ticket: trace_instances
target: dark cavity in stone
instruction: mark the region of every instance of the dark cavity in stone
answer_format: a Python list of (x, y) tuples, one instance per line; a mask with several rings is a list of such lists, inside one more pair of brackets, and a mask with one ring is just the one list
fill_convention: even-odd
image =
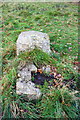
[(37, 72), (37, 73), (32, 72), (31, 75), (34, 79), (32, 82), (38, 85), (44, 85), (45, 81), (50, 82), (52, 79), (53, 81), (52, 85), (54, 83), (55, 85), (54, 79), (57, 79), (52, 75), (45, 75), (47, 74)]

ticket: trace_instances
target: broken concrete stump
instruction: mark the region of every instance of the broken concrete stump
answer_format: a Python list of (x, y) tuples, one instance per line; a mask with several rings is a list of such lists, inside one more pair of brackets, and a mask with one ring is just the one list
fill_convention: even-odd
[[(16, 43), (17, 51), (17, 55), (18, 55), (22, 52), (26, 52), (24, 51), (28, 52), (36, 48), (42, 50), (42, 51), (48, 53), (49, 55), (51, 51), (50, 48), (50, 43), (49, 36), (45, 33), (40, 32), (36, 31), (24, 31), (26, 32), (21, 32), (21, 33), (18, 38)], [(33, 63), (27, 63), (22, 67), (21, 68), (19, 64), (18, 69), (18, 77), (19, 77), (16, 82), (16, 93), (20, 95), (23, 94), (27, 95), (27, 98), (30, 100), (39, 99), (41, 95), (41, 93), (40, 89), (35, 87), (35, 85), (31, 80), (31, 72), (37, 72), (37, 68), (36, 67)], [(50, 67), (48, 66), (42, 71), (50, 72)]]

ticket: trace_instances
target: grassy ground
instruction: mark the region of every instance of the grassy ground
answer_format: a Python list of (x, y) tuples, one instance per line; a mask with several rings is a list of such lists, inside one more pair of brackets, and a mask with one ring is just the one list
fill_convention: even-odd
[[(52, 54), (51, 56), (57, 61), (57, 65), (55, 66), (59, 74), (60, 73), (63, 77), (63, 78), (68, 80), (72, 78), (74, 76), (76, 82), (78, 82), (78, 77), (77, 79), (78, 73), (77, 67), (78, 63), (78, 41), (77, 43), (78, 37), (78, 26), (77, 28), (78, 20), (78, 8), (77, 4), (65, 3), (40, 3), (31, 3), (27, 2), (29, 3), (3, 3), (0, 6), (2, 9), (2, 24), (0, 25), (2, 32), (2, 37), (3, 57), (3, 74), (4, 84), (6, 84), (6, 79), (8, 79), (8, 84), (7, 84), (9, 87), (13, 85), (14, 85), (14, 81), (12, 80), (12, 76), (15, 80), (16, 77), (15, 72), (15, 68), (11, 68), (11, 65), (16, 57), (16, 41), (18, 37), (18, 36), (22, 31), (26, 31), (31, 30), (40, 31), (48, 34), (50, 38), (50, 44), (52, 52)], [(32, 115), (33, 112), (35, 113), (33, 116), (37, 116), (36, 113), (35, 108), (32, 110), (34, 111), (30, 111), (31, 113), (28, 113), (28, 114), (30, 118), (30, 114)], [(6, 95), (10, 95), (9, 92), (10, 93), (12, 89), (11, 89), (6, 93), (5, 93), (4, 97), (6, 100)], [(10, 103), (11, 98), (11, 95), (10, 97), (10, 99), (8, 99)], [(32, 104), (29, 104), (29, 108), (31, 105)], [(22, 115), (21, 117), (24, 116), (26, 115)], [(57, 117), (61, 117), (63, 116), (59, 116)], [(58, 107), (61, 105), (57, 104), (59, 105)], [(23, 108), (25, 106), (24, 104)], [(42, 113), (41, 114), (44, 116)]]

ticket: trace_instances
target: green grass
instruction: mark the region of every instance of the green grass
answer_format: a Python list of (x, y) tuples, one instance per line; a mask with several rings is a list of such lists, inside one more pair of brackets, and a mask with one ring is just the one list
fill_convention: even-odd
[[(77, 43), (78, 37), (78, 30), (77, 26), (78, 20), (77, 21), (78, 11), (78, 6), (73, 4), (65, 3), (39, 3), (39, 6), (38, 3), (14, 3), (12, 8), (10, 4), (6, 3), (3, 5), (2, 3), (3, 15), (1, 27), (3, 27), (3, 38), (2, 42), (3, 44), (4, 52), (3, 54), (7, 52), (10, 48), (9, 46), (13, 45), (15, 46), (18, 36), (22, 31), (35, 30), (44, 32), (48, 34), (50, 38), (51, 44), (51, 49), (53, 49), (54, 47), (53, 54), (55, 50), (56, 52), (56, 56), (63, 61), (64, 59), (65, 65), (67, 61), (71, 63), (75, 60), (77, 61), (76, 55), (77, 57), (78, 53), (78, 41)], [(9, 57), (8, 58), (9, 54), (4, 58), (10, 60), (11, 58), (11, 56)], [(14, 52), (12, 55), (13, 56)], [(10, 53), (10, 50), (9, 51)]]
[[(68, 90), (69, 89), (64, 88), (58, 89), (52, 88), (49, 90), (48, 91), (48, 87), (46, 83), (45, 83), (44, 87), (41, 89), (43, 93), (42, 100), (39, 102), (38, 102), (37, 106), (39, 107), (41, 111), (41, 115), (45, 118), (74, 118), (78, 117), (78, 112), (76, 108), (74, 107), (73, 102), (75, 102), (71, 99), (73, 98), (70, 94)], [(46, 93), (45, 91), (46, 88)]]
[(49, 65), (56, 65), (57, 63), (58, 62), (54, 60), (56, 59), (51, 58), (50, 55), (49, 55), (42, 51), (36, 48), (35, 49), (29, 52), (24, 52), (22, 53), (17, 57), (26, 62), (31, 62), (32, 63), (33, 62), (36, 66), (37, 68), (41, 68), (41, 66), (47, 65), (51, 64)]
[[(29, 102), (31, 101), (27, 101), (27, 103), (20, 98), (21, 97), (16, 95), (14, 90), (15, 86), (15, 82), (17, 77), (17, 68), (18, 64), (21, 60), (25, 62), (29, 62), (24, 60), (24, 55), (22, 58), (22, 55), (26, 54), (26, 58), (30, 58), (26, 60), (30, 60), (35, 63), (38, 68), (42, 65), (47, 64), (53, 65), (57, 69), (58, 73), (61, 73), (64, 79), (70, 79), (74, 76), (78, 84), (78, 72), (74, 69), (75, 65), (73, 63), (78, 61), (78, 41), (77, 43), (78, 37), (78, 26), (77, 28), (78, 20), (78, 7), (76, 4), (66, 3), (59, 3), (49, 2), (43, 3), (45, 2), (40, 3), (34, 2), (28, 3), (30, 2), (22, 3), (9, 3), (5, 2), (7, 3), (1, 3), (0, 7), (2, 10), (2, 19), (1, 17), (2, 22), (1, 22), (0, 26), (2, 30), (2, 45), (3, 49), (2, 53), (3, 57), (2, 65), (3, 69), (3, 75), (2, 88), (4, 84), (3, 94), (3, 98), (4, 102), (3, 107), (4, 105), (3, 112), (4, 118), (7, 114), (9, 118), (14, 117), (15, 117), (14, 112), (11, 111), (15, 111), (15, 107), (17, 109), (19, 114), (18, 113), (16, 117), (20, 118), (21, 117), (33, 118), (37, 118), (40, 116), (45, 116), (50, 117), (49, 114), (50, 114), (57, 118), (62, 117), (62, 113), (64, 113), (64, 111), (68, 111), (67, 112), (64, 117), (68, 117), (71, 118), (76, 116), (74, 113), (74, 116), (70, 112), (73, 106), (71, 103), (71, 107), (72, 106), (70, 109), (66, 107), (60, 103), (59, 98), (51, 98), (55, 100), (55, 110), (52, 106), (54, 105), (51, 106), (50, 111), (46, 112), (45, 109), (41, 108), (40, 109), (39, 113), (35, 112), (39, 110), (39, 104), (44, 105), (50, 104), (50, 99), (49, 97), (48, 102), (49, 103), (45, 103), (45, 99), (48, 96), (42, 98), (42, 102), (43, 100), (45, 104), (44, 104), (40, 101), (41, 102), (36, 105)], [(16, 41), (18, 37), (19, 34), (24, 31), (28, 31), (31, 30), (40, 31), (48, 34), (50, 39), (50, 45), (52, 52), (51, 56), (48, 55), (41, 51), (37, 50), (36, 49), (28, 53), (24, 53), (18, 57), (16, 55)], [(55, 90), (55, 92), (59, 92), (58, 94), (61, 96), (60, 90)], [(43, 89), (46, 93), (47, 88), (48, 87), (43, 87)], [(28, 108), (28, 113), (24, 112), (24, 113), (22, 112), (26, 109), (27, 110)], [(11, 106), (11, 104), (13, 106), (13, 110)], [(56, 117), (55, 113), (58, 113)], [(51, 111), (54, 111), (53, 114)], [(79, 83), (78, 85), (78, 89), (79, 87)], [(32, 108), (33, 106), (33, 110), (31, 110)], [(16, 104), (19, 103), (20, 101), (20, 104)], [(52, 61), (51, 63), (49, 62)], [(26, 108), (24, 107), (27, 106)]]

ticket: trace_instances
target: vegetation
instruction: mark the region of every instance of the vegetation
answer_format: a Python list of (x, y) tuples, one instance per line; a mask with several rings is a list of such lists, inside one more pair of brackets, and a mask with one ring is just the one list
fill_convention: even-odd
[[(78, 117), (78, 112), (73, 103), (73, 99), (68, 90), (69, 89), (63, 88), (59, 89), (51, 88), (50, 90), (46, 88), (48, 88), (48, 85), (47, 87), (46, 82), (44, 86), (42, 89), (43, 93), (44, 93), (42, 99), (38, 104), (38, 105), (41, 110), (41, 115), (45, 118), (74, 118)], [(45, 94), (45, 89), (47, 89), (47, 90)]]
[[(78, 118), (80, 113), (79, 108), (80, 104), (80, 100), (78, 98), (78, 101), (73, 99), (75, 97), (70, 94), (75, 90), (69, 90), (63, 87), (64, 88), (57, 88), (53, 87), (49, 88), (47, 82), (45, 82), (44, 86), (39, 86), (43, 93), (41, 100), (34, 102), (23, 99), (23, 96), (20, 96), (15, 93), (15, 87), (17, 76), (17, 69), (18, 63), (22, 62), (23, 63), (31, 61), (32, 62), (39, 68), (42, 65), (50, 64), (52, 66), (56, 68), (58, 73), (60, 73), (63, 77), (63, 79), (67, 80), (67, 81), (73, 78), (76, 83), (78, 83), (78, 79), (80, 75), (78, 72), (78, 41), (77, 43), (78, 37), (78, 30), (77, 26), (78, 22), (78, 6), (77, 4), (65, 3), (55, 3), (51, 2), (41, 3), (34, 2), (28, 3), (30, 2), (22, 3), (9, 3), (5, 2), (7, 3), (1, 3), (0, 7), (2, 10), (2, 18), (1, 16), (2, 24), (0, 24), (0, 25), (2, 32), (2, 53), (3, 59), (2, 63), (3, 71), (3, 76), (2, 83), (0, 82), (2, 84), (1, 91), (2, 89), (2, 94), (3, 118), (15, 118), (24, 118), (28, 119), (39, 118), (67, 118), (71, 119), (74, 118)], [(50, 44), (52, 52), (50, 56), (40, 50), (36, 49), (30, 52), (21, 53), (18, 58), (16, 55), (16, 41), (18, 37), (19, 34), (23, 31), (27, 31), (30, 30), (40, 31), (48, 34), (50, 38)], [(76, 89), (80, 90), (79, 88), (80, 88), (79, 84), (77, 84), (77, 88)], [(76, 96), (79, 97), (79, 94)], [(1, 105), (1, 101), (0, 99), (0, 103)]]
[(51, 56), (46, 53), (38, 49), (35, 49), (29, 52), (25, 52), (21, 53), (18, 57), (22, 60), (26, 61), (27, 62), (33, 62), (36, 66), (37, 68), (41, 68), (41, 66), (51, 64), (55, 64), (55, 66), (57, 62), (53, 59), (50, 57)]

